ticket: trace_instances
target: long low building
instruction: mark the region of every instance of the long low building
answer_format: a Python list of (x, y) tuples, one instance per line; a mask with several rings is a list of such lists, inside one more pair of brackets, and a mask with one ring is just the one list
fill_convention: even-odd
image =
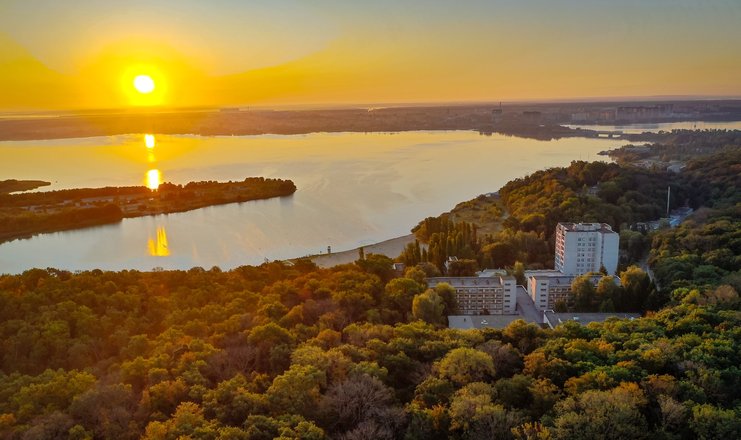
[[(558, 302), (562, 301), (569, 306), (573, 301), (573, 297), (571, 287), (573, 281), (579, 275), (567, 275), (555, 270), (535, 270), (533, 271), (525, 271), (525, 274), (528, 294), (533, 301), (537, 309), (542, 311), (555, 309)], [(592, 284), (596, 286), (604, 275), (596, 274), (590, 277)], [(616, 284), (620, 284), (619, 278), (613, 277)]]
[(492, 277), (435, 277), (427, 279), (428, 286), (432, 288), (441, 283), (447, 283), (455, 289), (460, 314), (465, 315), (511, 315), (516, 313), (516, 279), (512, 276), (496, 276)]

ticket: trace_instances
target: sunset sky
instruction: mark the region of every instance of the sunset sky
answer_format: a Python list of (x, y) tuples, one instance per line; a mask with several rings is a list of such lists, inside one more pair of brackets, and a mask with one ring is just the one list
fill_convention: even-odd
[[(34, 109), (126, 108), (149, 105), (178, 106), (278, 105), (557, 99), (600, 97), (690, 95), (705, 96), (741, 96), (741, 2), (737, 0), (642, 0), (487, 1), (383, 0), (295, 0), (139, 0), (117, 1), (85, 0), (0, 0), (0, 111)], [(131, 87), (134, 76), (151, 75), (157, 86), (155, 92), (143, 97)]]

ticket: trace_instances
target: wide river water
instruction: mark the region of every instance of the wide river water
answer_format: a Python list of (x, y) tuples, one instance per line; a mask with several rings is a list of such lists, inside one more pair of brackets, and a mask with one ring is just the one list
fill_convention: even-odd
[(498, 189), (508, 181), (548, 167), (568, 165), (572, 160), (604, 160), (597, 152), (622, 145), (621, 140), (569, 139), (542, 141), (463, 131), (372, 133), (318, 133), (302, 135), (224, 136), (208, 137), (134, 134), (118, 136), (36, 141), (0, 142), (0, 179), (39, 179), (53, 182), (43, 190), (69, 188), (150, 184), (165, 181), (181, 183), (197, 180), (240, 180), (252, 175), (293, 179), (299, 190), (291, 197), (209, 207), (183, 213), (126, 219), (120, 223), (71, 231), (45, 234), (0, 245), (0, 273), (17, 273), (33, 267), (52, 267), (71, 270), (99, 268), (103, 270), (205, 267), (219, 266), (224, 269), (323, 252), (331, 245), (333, 251), (345, 250), (404, 235), (421, 219), (452, 209), (457, 203)]

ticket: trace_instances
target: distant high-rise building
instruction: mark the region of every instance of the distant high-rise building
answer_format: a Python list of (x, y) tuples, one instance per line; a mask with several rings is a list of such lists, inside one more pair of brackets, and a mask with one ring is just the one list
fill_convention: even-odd
[(558, 223), (556, 230), (555, 255), (554, 268), (566, 275), (579, 275), (591, 272), (598, 272), (603, 265), (609, 274), (616, 274), (618, 261), (619, 239), (619, 234), (612, 230), (610, 225), (603, 223)]

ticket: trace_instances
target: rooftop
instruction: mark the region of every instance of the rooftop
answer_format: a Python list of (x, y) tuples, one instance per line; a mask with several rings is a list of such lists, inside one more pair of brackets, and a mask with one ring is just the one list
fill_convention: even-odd
[(482, 277), (477, 276), (473, 277), (435, 277), (427, 278), (428, 286), (433, 287), (440, 283), (447, 283), (454, 287), (501, 287), (502, 285), (500, 279), (506, 281), (514, 281), (516, 277), (510, 276)]
[(454, 329), (459, 329), (463, 330), (468, 329), (497, 328), (502, 328), (519, 319), (525, 320), (527, 322), (534, 322), (520, 315), (453, 315), (448, 316), (449, 328)]
[(507, 272), (506, 269), (485, 269), (476, 273), (478, 277), (488, 277), (503, 276), (507, 276)]
[[(574, 279), (583, 275), (566, 275), (561, 273), (557, 274), (552, 274), (534, 275), (530, 277), (537, 280), (542, 279), (546, 279), (550, 282), (548, 283), (557, 285), (559, 284), (570, 285)], [(604, 276), (601, 274), (595, 274), (590, 277), (591, 281), (596, 284)], [(615, 282), (620, 282), (617, 278)]]
[(534, 276), (561, 276), (564, 274), (560, 270), (552, 269), (540, 269), (536, 270), (525, 270), (523, 275), (527, 278)]
[(582, 223), (560, 222), (558, 226), (562, 226), (566, 232), (591, 232), (612, 233), (616, 233), (609, 224), (603, 223)]
[(583, 325), (586, 325), (592, 322), (603, 322), (611, 318), (626, 319), (635, 319), (641, 317), (640, 313), (619, 313), (615, 312), (611, 313), (558, 313), (551, 311), (547, 311), (544, 313), (546, 323), (552, 328), (569, 321), (575, 321)]

